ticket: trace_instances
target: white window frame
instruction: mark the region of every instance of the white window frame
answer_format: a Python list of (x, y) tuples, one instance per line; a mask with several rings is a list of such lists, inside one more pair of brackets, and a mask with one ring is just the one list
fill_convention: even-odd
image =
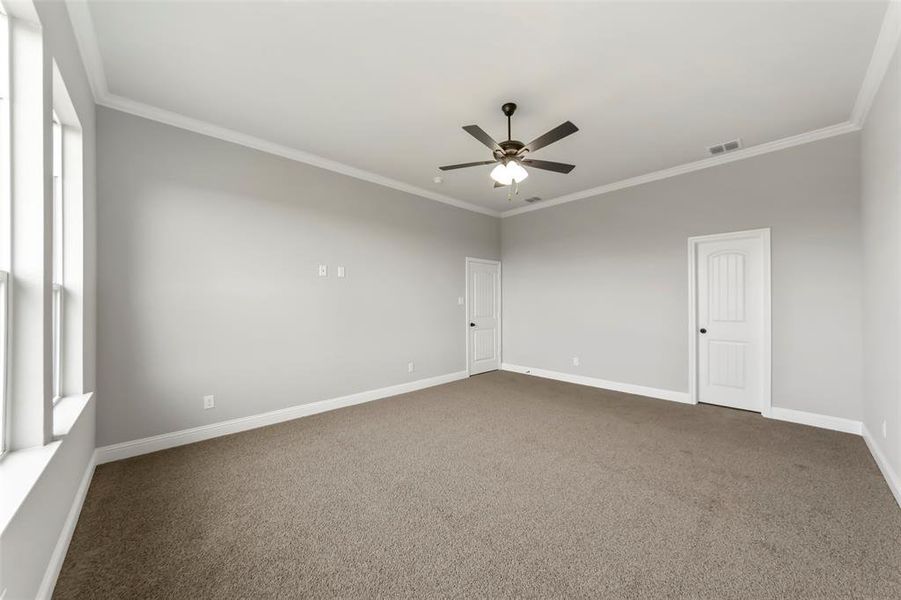
[(8, 380), (8, 355), (9, 333), (9, 288), (10, 280), (8, 272), (0, 270), (0, 458), (6, 453), (8, 447), (9, 433), (8, 429), (9, 425)]
[[(0, 181), (2, 185), (0, 192), (0, 238), (8, 239), (11, 234), (11, 186), (11, 172), (10, 133), (11, 129), (10, 96), (10, 25), (8, 17), (0, 5), (0, 122)], [(1, 248), (0, 253), (0, 458), (8, 451), (10, 436), (9, 367), (10, 293), (11, 278), (9, 273), (10, 265), (9, 248)]]
[(62, 396), (62, 345), (64, 289), (62, 285), (54, 283), (52, 286), (52, 308), (53, 312), (52, 343), (52, 374), (53, 396), (53, 403), (56, 404)]
[(52, 255), (52, 381), (53, 404), (57, 403), (63, 395), (62, 384), (62, 376), (64, 316), (64, 298), (65, 294), (63, 265), (64, 261), (63, 253), (65, 248), (64, 225), (65, 202), (63, 181), (64, 173), (63, 155), (64, 127), (54, 111), (52, 124), (53, 180)]

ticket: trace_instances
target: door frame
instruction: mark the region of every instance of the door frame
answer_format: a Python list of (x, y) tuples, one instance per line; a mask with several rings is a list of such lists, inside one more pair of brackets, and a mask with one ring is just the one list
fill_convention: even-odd
[(688, 238), (688, 268), (689, 274), (688, 301), (689, 317), (688, 321), (689, 353), (689, 395), (691, 403), (698, 404), (698, 394), (697, 291), (697, 257), (699, 245), (703, 242), (742, 239), (755, 239), (760, 240), (762, 247), (763, 302), (761, 355), (760, 359), (761, 369), (761, 391), (762, 397), (761, 410), (762, 416), (769, 416), (772, 408), (772, 367), (771, 278), (771, 257), (770, 228), (757, 229), (691, 237)]
[(465, 306), (464, 323), (465, 369), (467, 376), (471, 376), (470, 369), (470, 345), (469, 341), (470, 305), (470, 265), (473, 263), (479, 263), (495, 265), (498, 267), (497, 276), (497, 296), (496, 298), (498, 321), (496, 344), (496, 354), (498, 358), (498, 370), (500, 370), (502, 358), (502, 263), (498, 260), (477, 258), (473, 257), (465, 257), (465, 291), (464, 302)]

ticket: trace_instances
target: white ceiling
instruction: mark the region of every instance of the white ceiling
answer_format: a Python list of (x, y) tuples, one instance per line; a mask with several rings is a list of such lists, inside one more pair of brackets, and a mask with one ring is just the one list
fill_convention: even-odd
[[(91, 1), (90, 12), (109, 93), (263, 139), (500, 212), (523, 204), (523, 198), (535, 195), (549, 199), (705, 158), (707, 145), (740, 137), (748, 147), (848, 121), (864, 77), (886, 8), (886, 2), (442, 3), (167, 2)], [(520, 105), (513, 122), (513, 138), (527, 141), (568, 119), (580, 127), (579, 133), (535, 153), (535, 158), (575, 163), (577, 168), (568, 175), (532, 170), (511, 205), (504, 190), (492, 189), (487, 166), (446, 173), (442, 184), (432, 183), (438, 165), (491, 159), (489, 151), (461, 129), (462, 125), (477, 123), (499, 140), (506, 132), (500, 105), (510, 99)]]

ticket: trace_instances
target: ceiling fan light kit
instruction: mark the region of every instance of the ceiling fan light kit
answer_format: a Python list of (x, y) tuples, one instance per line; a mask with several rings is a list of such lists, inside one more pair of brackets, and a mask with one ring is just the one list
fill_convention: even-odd
[(505, 186), (510, 185), (514, 182), (519, 183), (528, 177), (528, 172), (516, 161), (511, 160), (507, 162), (498, 164), (491, 172), (490, 176), (497, 182)]
[[(489, 175), (495, 182), (494, 187), (517, 185), (529, 176), (524, 166), (565, 174), (571, 172), (575, 165), (525, 158), (532, 153), (579, 130), (570, 120), (565, 122), (527, 144), (512, 139), (511, 119), (517, 108), (515, 103), (509, 102), (502, 105), (502, 111), (507, 119), (508, 136), (506, 141), (498, 142), (477, 125), (467, 125), (462, 128), (491, 150), (494, 157), (492, 160), (443, 166), (438, 168), (443, 171), (494, 164), (496, 165)], [(513, 199), (510, 193), (507, 199)]]

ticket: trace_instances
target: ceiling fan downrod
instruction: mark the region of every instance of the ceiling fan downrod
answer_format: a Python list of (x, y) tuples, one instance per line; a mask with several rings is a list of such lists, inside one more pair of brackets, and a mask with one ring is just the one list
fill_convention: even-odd
[(502, 110), (503, 114), (507, 117), (508, 133), (508, 141), (512, 141), (511, 128), (511, 116), (515, 113), (517, 106), (515, 103), (509, 102), (502, 105)]

